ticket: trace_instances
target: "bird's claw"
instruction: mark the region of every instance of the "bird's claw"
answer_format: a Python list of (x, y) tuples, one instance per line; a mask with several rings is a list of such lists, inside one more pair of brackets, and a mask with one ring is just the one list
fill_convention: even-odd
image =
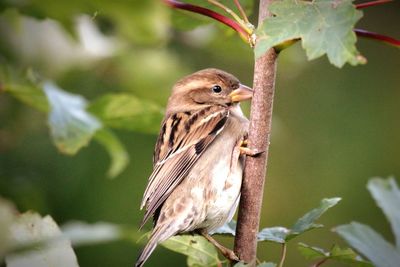
[(230, 261), (235, 263), (240, 261), (239, 257), (230, 249), (227, 248), (220, 244), (210, 235), (207, 232), (200, 230), (200, 234), (204, 237), (211, 243), (220, 251), (222, 255)]
[(239, 150), (241, 155), (245, 155), (253, 157), (257, 157), (266, 151), (257, 150), (259, 149), (254, 149), (247, 147), (248, 145), (248, 140), (249, 139), (245, 138), (244, 139), (240, 141), (239, 146)]
[(253, 157), (257, 157), (261, 155), (261, 154), (265, 152), (266, 151), (262, 151), (257, 149), (253, 149), (246, 147), (240, 147), (239, 150), (240, 150), (240, 154), (249, 156)]
[(226, 251), (222, 252), (223, 256), (232, 262), (239, 262), (240, 260), (238, 256), (231, 250), (227, 249)]

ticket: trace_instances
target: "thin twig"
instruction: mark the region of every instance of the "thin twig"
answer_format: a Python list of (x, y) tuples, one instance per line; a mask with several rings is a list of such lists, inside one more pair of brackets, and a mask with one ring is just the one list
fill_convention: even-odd
[(234, 2), (240, 13), (245, 23), (250, 24), (250, 23), (246, 14), (239, 1), (240, 0), (234, 0)]
[(282, 245), (282, 249), (280, 263), (279, 261), (278, 267), (283, 267), (284, 261), (285, 261), (287, 248), (286, 243), (283, 243)]
[(357, 36), (363, 37), (376, 40), (379, 41), (384, 42), (395, 47), (400, 48), (400, 40), (396, 39), (392, 37), (383, 35), (378, 33), (368, 31), (361, 29), (354, 29), (354, 33), (355, 32)]
[(377, 0), (375, 1), (371, 1), (358, 4), (355, 5), (357, 9), (362, 9), (368, 7), (370, 7), (383, 4), (394, 1), (392, 0)]
[(247, 31), (237, 22), (214, 11), (209, 9), (194, 5), (186, 3), (183, 3), (179, 1), (175, 0), (163, 0), (164, 3), (173, 8), (181, 9), (184, 10), (189, 11), (207, 16), (216, 20), (224, 24), (238, 32), (240, 36), (243, 40), (244, 39), (248, 44), (250, 40), (250, 37)]
[(252, 34), (253, 30), (248, 27), (248, 24), (245, 23), (240, 16), (239, 16), (233, 11), (228, 7), (216, 0), (208, 0), (210, 3), (222, 9), (233, 17), (235, 21), (239, 23), (242, 27), (244, 29), (245, 29), (248, 34)]

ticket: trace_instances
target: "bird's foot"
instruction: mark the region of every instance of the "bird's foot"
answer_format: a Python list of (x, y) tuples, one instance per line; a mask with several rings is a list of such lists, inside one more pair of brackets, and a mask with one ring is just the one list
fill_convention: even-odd
[(248, 143), (248, 139), (244, 139), (240, 141), (240, 147), (247, 147)]
[(255, 148), (250, 148), (246, 146), (240, 146), (239, 149), (241, 155), (244, 155), (252, 157), (257, 157), (261, 155), (261, 154), (265, 152), (266, 151), (259, 150)]
[(253, 157), (257, 157), (266, 151), (261, 151), (257, 149), (253, 149), (246, 147), (241, 147), (239, 148), (240, 150), (240, 154), (249, 156)]
[(235, 252), (227, 248), (223, 247), (225, 249), (223, 250), (220, 249), (220, 251), (226, 259), (227, 258), (229, 261), (234, 262), (239, 262), (240, 260), (238, 256), (234, 253)]
[(257, 149), (253, 149), (246, 146), (248, 146), (248, 138), (241, 140), (239, 144), (239, 150), (241, 155), (244, 155), (253, 157), (257, 157), (266, 151), (261, 151)]
[(235, 263), (240, 261), (239, 257), (231, 250), (225, 247), (216, 241), (212, 236), (205, 232), (201, 232), (201, 235), (204, 237), (211, 243), (220, 251), (223, 256), (232, 262), (236, 262)]

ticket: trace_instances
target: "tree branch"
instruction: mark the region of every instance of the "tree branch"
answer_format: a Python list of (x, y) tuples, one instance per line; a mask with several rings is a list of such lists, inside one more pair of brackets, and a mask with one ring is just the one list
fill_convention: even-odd
[[(242, 186), (237, 228), (235, 240), (234, 249), (240, 259), (255, 266), (257, 245), (257, 231), (258, 233), (266, 170), (267, 159), (269, 147), (272, 117), (273, 101), (275, 87), (276, 67), (277, 54), (274, 49), (270, 49), (261, 57), (256, 60), (255, 64), (253, 85), (254, 93), (251, 106), (250, 125), (248, 143), (249, 148), (266, 151), (257, 157), (247, 157)], [(259, 25), (267, 16), (271, 16), (267, 9), (272, 0), (260, 0), (259, 7)]]

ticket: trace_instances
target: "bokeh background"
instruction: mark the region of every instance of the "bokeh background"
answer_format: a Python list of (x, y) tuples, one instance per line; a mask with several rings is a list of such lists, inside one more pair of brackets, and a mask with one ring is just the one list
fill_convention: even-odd
[[(297, 240), (328, 249), (335, 243), (346, 245), (330, 228), (356, 220), (370, 225), (388, 240), (393, 241), (388, 224), (366, 190), (366, 183), (370, 177), (400, 176), (400, 49), (361, 38), (356, 45), (369, 62), (365, 66), (336, 68), (329, 64), (325, 57), (308, 63), (299, 43), (282, 52), (279, 58), (271, 147), (262, 214), (261, 226), (290, 226), (304, 213), (317, 206), (323, 197), (343, 197), (342, 202), (319, 219), (326, 227), (306, 234), (289, 245), (286, 266), (309, 266), (296, 249)], [(27, 0), (23, 1), (7, 0), (0, 3), (0, 64), (17, 71), (31, 69), (45, 79), (52, 80), (65, 90), (85, 97), (90, 101), (108, 93), (129, 92), (144, 101), (148, 101), (164, 107), (172, 85), (181, 77), (202, 68), (217, 67), (233, 73), (245, 84), (252, 85), (253, 55), (251, 49), (230, 30), (213, 23), (193, 29), (197, 16), (185, 16), (167, 8), (159, 1), (102, 1), (94, 0), (76, 1)], [(107, 178), (106, 172), (110, 161), (106, 152), (98, 143), (92, 142), (73, 157), (62, 155), (52, 143), (47, 124), (47, 116), (0, 90), (0, 195), (14, 202), (20, 211), (35, 210), (43, 215), (50, 214), (59, 225), (72, 220), (91, 222), (105, 221), (137, 227), (142, 216), (138, 206), (152, 167), (151, 160), (157, 132), (145, 130), (132, 131), (113, 129), (129, 153), (130, 162), (126, 169), (114, 179)], [(127, 241), (76, 248), (80, 266), (132, 266), (142, 245)], [(364, 17), (356, 26), (400, 38), (400, 4), (398, 0), (392, 3), (364, 10)], [(160, 247), (155, 252), (146, 266), (184, 266), (185, 257)], [(259, 246), (258, 255), (260, 259), (277, 262), (280, 254), (280, 246), (266, 243)], [(251, 19), (255, 21), (257, 6), (253, 6)], [(232, 245), (232, 239), (224, 238), (225, 245)], [(247, 115), (249, 107), (247, 103), (244, 107)], [(212, 22), (201, 17), (201, 22)], [(334, 263), (325, 266), (340, 266)]]

